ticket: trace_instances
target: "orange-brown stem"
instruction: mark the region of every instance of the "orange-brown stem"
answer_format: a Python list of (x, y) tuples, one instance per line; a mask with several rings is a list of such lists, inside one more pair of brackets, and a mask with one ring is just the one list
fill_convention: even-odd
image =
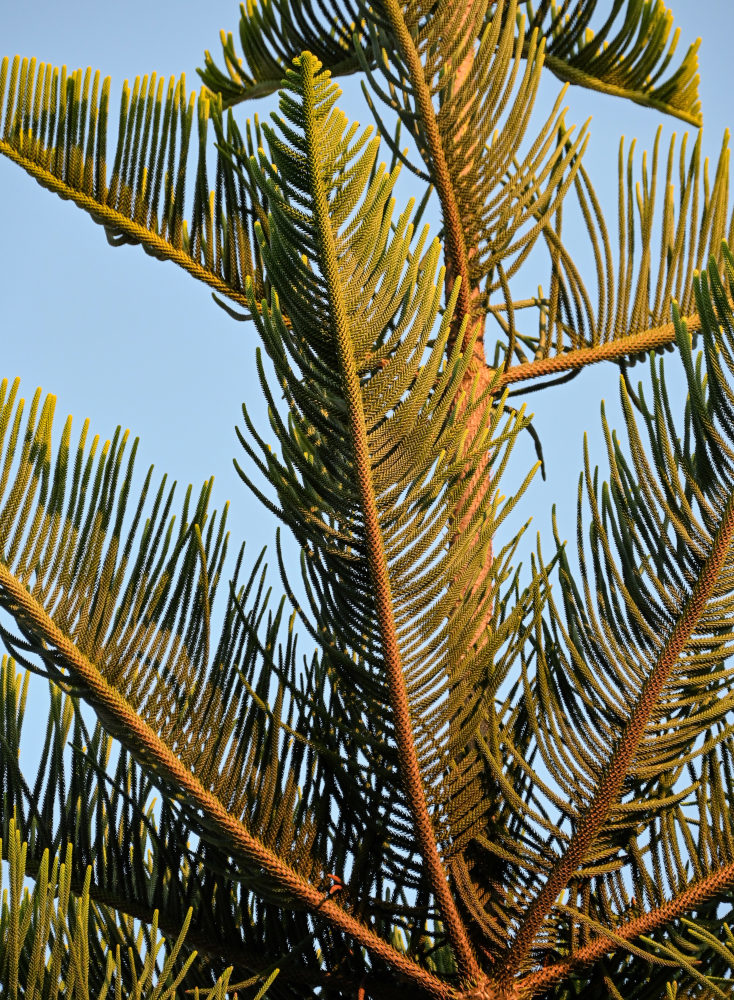
[(713, 592), (734, 538), (734, 495), (726, 504), (708, 556), (672, 630), (654, 663), (606, 766), (589, 806), (581, 815), (566, 849), (556, 862), (547, 880), (526, 911), (508, 955), (503, 973), (509, 980), (515, 976), (562, 890), (582, 862), (608, 817), (609, 810), (618, 799), (626, 776), (642, 739), (648, 722), (658, 703), (664, 687), (696, 627)]
[(301, 876), (247, 829), (245, 825), (228, 811), (216, 795), (207, 789), (158, 735), (107, 681), (97, 668), (59, 628), (26, 588), (4, 565), (0, 564), (0, 592), (4, 594), (6, 606), (10, 605), (14, 616), (24, 621), (47, 648), (55, 650), (67, 670), (83, 684), (93, 705), (116, 722), (128, 748), (142, 757), (178, 789), (193, 808), (201, 810), (210, 825), (231, 844), (235, 854), (239, 853), (271, 878), (276, 885), (291, 894), (313, 913), (343, 932), (404, 975), (411, 982), (424, 989), (435, 998), (450, 998), (453, 992), (446, 984), (393, 948), (385, 941)]
[[(580, 369), (604, 361), (622, 361), (632, 356), (645, 353), (672, 344), (675, 339), (675, 325), (671, 322), (625, 337), (591, 347), (577, 349), (518, 365), (509, 369), (500, 376), (495, 392), (499, 394), (508, 386), (519, 382), (533, 380), (561, 373)], [(700, 318), (697, 313), (683, 319), (691, 333), (696, 332), (701, 328)], [(490, 369), (490, 378), (495, 372)]]
[(329, 296), (332, 331), (338, 354), (343, 392), (347, 404), (357, 482), (360, 493), (369, 571), (375, 595), (375, 608), (390, 697), (402, 782), (415, 825), (417, 842), (425, 865), (429, 884), (438, 904), (462, 979), (476, 982), (481, 972), (451, 892), (447, 875), (440, 856), (418, 759), (406, 685), (394, 616), (392, 591), (375, 494), (361, 387), (355, 359), (338, 266), (338, 257), (330, 222), (328, 201), (319, 169), (320, 145), (316, 134), (312, 94), (313, 57), (305, 53), (301, 63), (306, 79), (304, 90), (305, 135), (309, 154), (308, 165), (321, 263)]
[[(612, 929), (615, 936), (631, 942), (643, 935), (648, 935), (715, 898), (720, 893), (734, 884), (734, 862), (730, 862), (689, 886), (674, 898), (651, 911)], [(521, 985), (522, 998), (529, 998), (550, 986), (567, 978), (568, 974), (574, 970), (590, 964), (605, 955), (619, 950), (620, 944), (603, 936), (599, 936), (580, 949), (570, 958), (553, 964), (524, 978)]]
[(453, 277), (460, 276), (461, 282), (456, 309), (457, 320), (459, 327), (465, 316), (471, 316), (471, 284), (469, 278), (468, 254), (453, 185), (448, 167), (431, 94), (415, 44), (404, 18), (399, 0), (385, 0), (385, 11), (393, 30), (396, 43), (407, 67), (428, 151), (428, 167), (440, 202), (443, 219), (446, 246), (447, 270)]

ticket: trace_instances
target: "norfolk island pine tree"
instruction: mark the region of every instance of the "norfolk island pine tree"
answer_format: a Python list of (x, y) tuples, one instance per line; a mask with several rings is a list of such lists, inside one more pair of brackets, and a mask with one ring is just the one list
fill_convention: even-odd
[[(170, 500), (152, 481), (134, 533), (120, 532), (123, 502), (135, 522), (139, 496), (126, 494), (127, 457), (119, 442), (87, 464), (90, 442), (50, 442), (50, 403), (24, 422), (7, 387), (3, 459), (12, 462), (2, 500), (4, 637), (17, 662), (51, 675), (56, 685), (43, 775), (18, 775), (19, 684), (14, 663), (4, 665), (3, 844), (15, 881), (3, 919), (3, 980), (10, 992), (132, 990), (134, 951), (152, 952), (131, 918), (163, 930), (170, 964), (149, 977), (172, 989), (219, 987), (254, 996), (278, 968), (270, 993), (383, 996), (400, 990), (444, 995), (702, 995), (724, 991), (729, 939), (719, 913), (730, 883), (727, 702), (728, 272), (725, 171), (695, 199), (696, 151), (680, 207), (665, 197), (666, 151), (660, 151), (657, 206), (644, 188), (635, 257), (607, 236), (580, 161), (583, 138), (549, 125), (546, 149), (512, 163), (537, 71), (604, 89), (624, 78), (637, 99), (696, 122), (691, 60), (674, 59), (653, 85), (644, 83), (664, 55), (620, 18), (606, 36), (622, 55), (599, 54), (581, 29), (585, 3), (558, 32), (551, 11), (522, 5), (524, 35), (512, 5), (432, 15), (421, 35), (416, 10), (364, 9), (363, 35), (331, 50), (324, 40), (276, 30), (287, 57), (275, 77), (261, 60), (240, 89), (285, 87), (286, 128), (247, 140), (213, 99), (194, 110), (191, 148), (206, 117), (220, 149), (211, 208), (202, 174), (184, 232), (177, 160), (170, 164), (163, 130), (188, 128), (180, 91), (157, 117), (154, 99), (127, 116), (134, 155), (110, 143), (104, 175), (82, 80), (69, 84), (66, 113), (44, 114), (44, 84), (29, 103), (28, 68), (8, 69), (2, 151), (103, 221), (113, 242), (125, 238), (180, 264), (254, 319), (279, 381), (271, 381), (274, 452), (257, 452), (257, 430), (243, 421), (243, 443), (273, 486), (272, 502), (303, 546), (307, 596), (299, 626), (318, 650), (304, 665), (293, 646), (287, 610), (268, 618), (257, 572), (221, 575), (223, 538), (206, 493), (185, 503), (168, 535)], [(656, 359), (648, 396), (641, 399), (622, 368), (630, 448), (610, 442), (609, 486), (587, 476), (592, 525), (582, 572), (573, 581), (566, 555), (538, 553), (531, 584), (514, 580), (514, 539), (502, 538), (503, 503), (496, 500), (505, 455), (526, 422), (502, 393), (524, 382), (541, 385), (593, 361), (622, 362), (676, 342), (690, 397), (676, 424)], [(402, 109), (441, 197), (446, 250), (427, 244), (389, 204), (390, 175), (373, 171), (375, 148), (335, 145), (346, 123), (328, 115), (329, 85), (304, 42), (334, 75), (356, 68), (378, 95), (400, 73), (410, 106)], [(587, 206), (603, 298), (587, 298), (564, 246), (559, 207), (575, 198)], [(531, 240), (547, 250), (547, 293), (523, 309), (511, 292), (515, 263)], [(487, 148), (517, 48), (519, 78), (499, 137)], [(431, 45), (467, 86), (451, 96), (446, 75), (426, 77)], [(450, 224), (452, 193), (463, 228), (469, 295), (461, 296), (461, 242)], [(265, 53), (273, 42), (254, 16), (248, 52)], [(74, 698), (94, 706), (103, 729), (86, 733)], [(220, 635), (208, 627), (216, 586), (225, 609)], [(487, 212), (472, 218), (466, 199), (482, 182)], [(229, 93), (210, 65), (206, 83), (230, 102), (249, 95)], [(23, 903), (19, 879), (23, 864), (40, 889)], [(654, 10), (618, 5), (649, 28)], [(70, 741), (73, 763), (64, 782), (58, 761)], [(153, 784), (164, 801), (157, 816), (146, 811)], [(446, 301), (435, 270), (442, 255), (448, 271)], [(185, 944), (174, 950), (190, 905), (194, 909)], [(665, 238), (648, 245), (655, 210)], [(108, 776), (109, 741), (124, 747)], [(477, 326), (490, 313), (483, 360)], [(282, 392), (292, 408), (290, 424), (279, 417)], [(669, 322), (672, 299), (688, 322)]]

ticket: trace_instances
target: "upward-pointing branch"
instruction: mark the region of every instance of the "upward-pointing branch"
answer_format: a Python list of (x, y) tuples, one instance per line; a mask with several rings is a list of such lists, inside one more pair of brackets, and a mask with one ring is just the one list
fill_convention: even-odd
[(427, 869), (428, 879), (440, 909), (462, 978), (477, 981), (482, 974), (450, 890), (448, 878), (439, 854), (418, 761), (403, 668), (394, 619), (392, 593), (375, 494), (362, 395), (339, 271), (327, 197), (320, 171), (321, 151), (318, 141), (313, 100), (314, 58), (305, 52), (300, 62), (304, 75), (304, 112), (310, 186), (314, 198), (316, 233), (321, 252), (320, 259), (328, 291), (333, 334), (338, 353), (344, 394), (347, 402), (356, 473), (362, 505), (368, 564), (374, 592), (377, 617), (392, 707), (403, 784), (416, 827), (416, 837)]
[[(407, 67), (428, 149), (431, 178), (440, 202), (444, 225), (448, 273), (461, 281), (454, 319), (454, 330), (459, 330), (464, 319), (471, 316), (472, 290), (469, 276), (468, 251), (455, 193), (450, 174), (430, 92), (418, 52), (405, 20), (398, 0), (385, 0), (385, 10), (393, 30), (398, 47)], [(477, 338), (474, 351), (484, 359), (482, 340)], [(468, 344), (471, 331), (467, 324), (465, 337)]]
[(526, 911), (508, 955), (503, 974), (509, 983), (519, 970), (534, 940), (559, 896), (584, 859), (606, 821), (610, 809), (618, 799), (627, 773), (644, 735), (647, 724), (658, 703), (664, 687), (680, 656), (689, 641), (714, 590), (734, 539), (734, 495), (726, 503), (708, 555), (701, 566), (695, 583), (668, 638), (665, 642), (632, 708), (627, 722), (607, 763), (589, 806), (581, 816), (565, 851), (558, 859), (544, 885)]
[(649, 935), (685, 914), (693, 911), (725, 890), (734, 882), (734, 862), (730, 862), (690, 885), (670, 900), (652, 910), (613, 929), (614, 939), (600, 935), (581, 948), (571, 957), (552, 964), (524, 978), (521, 989), (523, 998), (534, 996), (549, 986), (566, 978), (569, 972), (590, 964), (605, 955), (621, 949), (620, 939), (631, 942), (643, 935)]

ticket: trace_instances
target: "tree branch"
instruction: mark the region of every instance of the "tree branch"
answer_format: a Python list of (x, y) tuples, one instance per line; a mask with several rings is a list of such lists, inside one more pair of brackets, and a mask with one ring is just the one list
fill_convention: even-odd
[[(429, 153), (428, 162), (432, 181), (441, 205), (446, 247), (447, 271), (461, 280), (453, 327), (455, 331), (459, 330), (464, 319), (471, 316), (472, 304), (472, 290), (470, 280), (467, 248), (455, 193), (450, 174), (430, 91), (419, 55), (405, 20), (398, 0), (384, 0), (386, 14), (393, 30), (398, 48), (407, 66)], [(475, 351), (483, 357), (482, 338), (476, 338)], [(465, 335), (467, 342), (471, 332), (468, 326)]]
[(581, 815), (564, 853), (559, 857), (545, 883), (527, 909), (508, 953), (503, 975), (508, 981), (514, 977), (559, 895), (584, 859), (604, 824), (610, 809), (617, 800), (630, 766), (645, 733), (646, 726), (657, 705), (665, 685), (681, 654), (686, 647), (715, 588), (734, 538), (734, 496), (730, 496), (725, 506), (707, 558), (702, 562), (694, 585), (682, 608), (670, 635), (665, 640), (604, 769), (598, 785), (589, 805)]
[(23, 156), (9, 143), (0, 139), (0, 153), (20, 166), (44, 187), (86, 211), (97, 222), (105, 227), (122, 234), (135, 244), (140, 244), (153, 256), (161, 260), (169, 260), (178, 265), (194, 277), (233, 301), (248, 308), (249, 304), (244, 291), (235, 289), (214, 272), (192, 258), (185, 250), (176, 247), (153, 230), (133, 220), (123, 213), (101, 203), (91, 196), (61, 180), (35, 162)]
[[(679, 108), (672, 108), (668, 102), (660, 100), (649, 94), (641, 95), (639, 91), (603, 80), (571, 65), (566, 61), (552, 54), (545, 54), (544, 65), (561, 81), (599, 92), (609, 96), (622, 98), (668, 115), (675, 115), (679, 120), (700, 129), (702, 122), (700, 110), (689, 111)], [(527, 44), (522, 51), (526, 55)]]
[[(290, 966), (288, 960), (294, 949), (278, 956), (264, 954), (262, 950), (251, 949), (241, 943), (232, 944), (219, 937), (190, 928), (185, 935), (184, 947), (205, 956), (219, 960), (223, 966), (233, 965), (256, 975), (266, 976), (277, 962), (280, 980), (318, 987), (348, 991), (354, 982), (353, 976), (335, 971), (322, 971)], [(175, 941), (181, 934), (183, 920), (169, 915), (158, 906), (147, 905), (126, 895), (119, 896), (99, 886), (93, 878), (89, 884), (89, 898), (95, 903), (151, 926), (157, 911), (157, 926), (163, 936)], [(366, 983), (374, 986), (376, 995), (406, 1000), (405, 985), (397, 985), (392, 981), (386, 981), (375, 975), (366, 978)], [(40, 866), (37, 859), (27, 858), (24, 875), (32, 880), (36, 879)], [(70, 880), (71, 892), (81, 896), (86, 879), (72, 876)]]
[[(714, 898), (720, 892), (734, 883), (734, 860), (723, 867), (715, 870), (704, 878), (690, 885), (675, 898), (648, 912), (613, 929), (614, 936), (631, 942), (642, 935), (647, 935), (666, 926), (674, 920)], [(599, 936), (577, 951), (573, 956), (527, 976), (520, 987), (522, 998), (529, 998), (555, 983), (565, 979), (569, 972), (591, 963), (619, 948), (618, 942), (603, 936)]]
[(306, 79), (304, 91), (308, 168), (315, 209), (315, 220), (321, 263), (329, 296), (334, 338), (337, 348), (354, 452), (355, 470), (361, 498), (368, 563), (374, 592), (375, 607), (394, 717), (395, 737), (401, 764), (402, 781), (416, 827), (416, 837), (427, 869), (428, 881), (435, 895), (462, 977), (479, 980), (481, 972), (450, 890), (448, 876), (440, 857), (417, 755), (409, 702), (393, 610), (393, 598), (375, 493), (361, 386), (355, 360), (347, 308), (342, 291), (337, 252), (332, 231), (327, 197), (320, 171), (319, 139), (314, 130), (313, 91), (313, 58), (305, 54), (300, 63)]
[[(675, 325), (671, 322), (636, 334), (591, 347), (577, 349), (534, 361), (518, 365), (504, 372), (500, 377), (496, 385), (495, 394), (499, 394), (509, 385), (519, 382), (533, 380), (557, 373), (577, 370), (602, 361), (620, 361), (632, 355), (644, 353), (672, 344), (675, 340)], [(697, 313), (683, 319), (692, 334), (701, 329), (701, 320)]]
[(98, 669), (56, 625), (43, 607), (5, 566), (0, 563), (0, 595), (7, 610), (30, 628), (44, 645), (56, 651), (64, 666), (88, 690), (87, 698), (100, 715), (113, 720), (128, 749), (177, 787), (186, 798), (190, 806), (200, 809), (209, 824), (231, 844), (234, 854), (239, 853), (260, 868), (280, 887), (290, 893), (310, 911), (346, 934), (439, 1000), (451, 997), (453, 991), (442, 981), (399, 952), (301, 876), (255, 836), (236, 818), (222, 804), (179, 759), (151, 727), (141, 719), (124, 698), (106, 680)]

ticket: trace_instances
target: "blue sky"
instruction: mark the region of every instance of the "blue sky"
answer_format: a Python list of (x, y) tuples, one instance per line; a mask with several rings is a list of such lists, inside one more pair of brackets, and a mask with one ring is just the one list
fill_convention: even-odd
[[(144, 470), (151, 463), (183, 485), (215, 476), (216, 505), (232, 500), (230, 526), (235, 544), (247, 537), (252, 555), (275, 536), (273, 520), (250, 495), (232, 469), (232, 457), (243, 458), (234, 433), (243, 399), (253, 413), (263, 415), (254, 367), (255, 334), (249, 325), (233, 323), (212, 301), (208, 289), (171, 264), (161, 264), (134, 247), (110, 248), (102, 231), (79, 210), (43, 190), (12, 163), (0, 159), (0, 207), (4, 237), (0, 245), (0, 293), (2, 305), (2, 376), (21, 376), (26, 396), (38, 385), (58, 395), (57, 421), (73, 412), (77, 427), (86, 416), (104, 437), (120, 423), (142, 439), (137, 467)], [(186, 73), (190, 88), (198, 87), (195, 66), (202, 65), (205, 48), (217, 53), (219, 28), (236, 31), (239, 5), (228, 0), (208, 0), (200, 5), (132, 0), (116, 6), (85, 0), (63, 5), (47, 0), (0, 6), (0, 54), (22, 54), (71, 68), (90, 65), (113, 77), (113, 108), (123, 79), (154, 71), (164, 75)], [(516, 523), (533, 516), (533, 529), (543, 531), (550, 554), (550, 504), (558, 504), (562, 534), (573, 539), (577, 481), (582, 462), (582, 430), (589, 430), (592, 442), (599, 442), (599, 400), (604, 395), (613, 411), (618, 394), (616, 368), (599, 366), (565, 387), (529, 397), (529, 408), (536, 412), (548, 464), (548, 482), (534, 484), (516, 515)], [(732, 82), (730, 41), (734, 34), (734, 6), (721, 0), (680, 0), (672, 5), (682, 31), (681, 50), (701, 33), (701, 92), (705, 118), (704, 149), (716, 159), (724, 129), (730, 120)], [(590, 147), (585, 161), (614, 232), (616, 228), (616, 165), (619, 134), (638, 139), (638, 150), (650, 149), (661, 115), (622, 102), (572, 89), (567, 96), (567, 121), (580, 123), (593, 114)], [(534, 455), (528, 439), (521, 444), (503, 492), (519, 482)], [(342, 105), (350, 116), (366, 124), (370, 117), (350, 86)], [(558, 88), (552, 77), (539, 104), (546, 107)], [(678, 121), (663, 120), (665, 135), (686, 130)]]

